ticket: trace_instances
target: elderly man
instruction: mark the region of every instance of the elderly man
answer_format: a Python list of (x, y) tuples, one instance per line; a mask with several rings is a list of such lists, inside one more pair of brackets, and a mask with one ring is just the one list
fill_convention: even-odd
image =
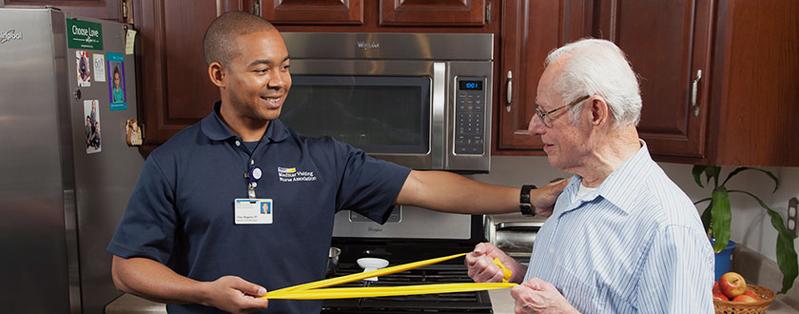
[(512, 290), (517, 313), (639, 313), (713, 313), (711, 290), (713, 279), (713, 253), (695, 208), (689, 199), (650, 157), (646, 144), (640, 140), (636, 130), (642, 104), (637, 80), (622, 51), (612, 43), (604, 40), (586, 39), (567, 45), (552, 52), (546, 60), (547, 66), (538, 85), (536, 114), (530, 122), (529, 131), (541, 137), (551, 165), (574, 175), (557, 201), (555, 209), (538, 234), (534, 251), (527, 269), (491, 244), (479, 244), (466, 260), (470, 276), (477, 282), (499, 281), (503, 273), (490, 261), (497, 257), (515, 273), (511, 280), (522, 284)]

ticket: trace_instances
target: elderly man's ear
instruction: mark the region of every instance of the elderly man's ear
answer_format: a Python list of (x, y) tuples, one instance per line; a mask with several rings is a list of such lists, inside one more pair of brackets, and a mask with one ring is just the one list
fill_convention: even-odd
[(604, 99), (600, 96), (594, 96), (591, 100), (590, 104), (591, 112), (591, 121), (592, 125), (597, 126), (604, 125), (610, 123), (610, 114), (609, 108), (607, 104)]

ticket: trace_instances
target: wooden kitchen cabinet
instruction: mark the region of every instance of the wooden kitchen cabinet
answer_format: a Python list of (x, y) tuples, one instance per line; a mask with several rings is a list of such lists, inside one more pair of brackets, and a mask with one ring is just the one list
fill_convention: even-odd
[(547, 0), (514, 0), (502, 2), (500, 41), (502, 46), (500, 60), (494, 64), (500, 68), (493, 81), (500, 87), (494, 89), (500, 94), (494, 98), (498, 103), (495, 107), (493, 124), (497, 133), (494, 154), (504, 155), (543, 154), (540, 137), (528, 135), (527, 128), (534, 111), (537, 85), (544, 68), (544, 60), (549, 52), (565, 44), (590, 35), (591, 30), (592, 2), (580, 0), (551, 1)]
[[(701, 159), (705, 154), (705, 146), (708, 111), (708, 97), (712, 17), (712, 0), (660, 1), (635, 1), (601, 0), (596, 8), (599, 18), (595, 21), (594, 37), (612, 40), (626, 53), (634, 71), (638, 74), (643, 104), (638, 130), (640, 135), (647, 143), (651, 152), (659, 156), (680, 157), (688, 159)], [(696, 93), (696, 98), (691, 96)]]
[[(255, 7), (257, 12), (275, 25), (296, 25), (301, 27), (290, 29), (294, 31), (357, 31), (364, 32), (399, 31), (395, 29), (389, 30), (379, 28), (386, 26), (440, 27), (454, 27), (467, 26), (480, 27), (487, 24), (486, 12), (490, 10), (491, 0), (370, 0), (316, 0), (312, 1), (298, 0), (250, 0), (246, 2)], [(318, 27), (318, 25), (350, 25), (357, 28), (344, 29), (338, 28), (331, 29)]]
[(136, 0), (134, 8), (135, 12), (135, 28), (139, 30), (138, 40), (140, 49), (137, 59), (139, 70), (138, 76), (140, 119), (144, 126), (144, 144), (142, 149), (145, 153), (164, 142), (178, 131), (198, 121), (212, 111), (213, 102), (219, 99), (218, 90), (209, 80), (203, 55), (202, 42), (205, 31), (215, 17), (227, 11), (244, 9), (244, 1), (205, 1), (183, 0), (156, 1), (152, 0)]
[(126, 22), (129, 15), (129, 0), (57, 0), (53, 1), (39, 0), (2, 0), (0, 3), (8, 7), (33, 6), (41, 7), (44, 6), (52, 6), (60, 9), (65, 13), (87, 17), (109, 20), (113, 20), (121, 22)]
[(799, 40), (799, 2), (777, 0), (755, 1), (736, 0), (724, 1), (701, 0), (687, 1), (639, 1), (603, 0), (599, 3), (595, 35), (614, 41), (627, 53), (634, 69), (640, 76), (643, 105), (639, 132), (658, 160), (726, 165), (799, 166), (799, 142), (790, 135), (799, 134), (799, 124), (791, 121), (799, 112)]
[(576, 5), (567, 1), (556, 3), (539, 3), (532, 1), (523, 5), (509, 1), (503, 3), (502, 24), (503, 54), (501, 79), (507, 80), (507, 72), (512, 69), (512, 94), (507, 98), (507, 81), (499, 92), (496, 153), (501, 154), (541, 154), (540, 142), (526, 135), (526, 125), (533, 113), (536, 85), (543, 68), (542, 63), (549, 50), (578, 38), (588, 22), (593, 37), (614, 41), (624, 50), (640, 80), (643, 104), (639, 133), (647, 142), (656, 160), (676, 162), (728, 165), (799, 166), (799, 142), (794, 137), (799, 131), (799, 124), (792, 120), (799, 115), (799, 27), (799, 2), (775, 0), (757, 1), (734, 0), (726, 1), (698, 0), (669, 1), (598, 0), (588, 4)]
[(767, 0), (752, 1), (738, 0), (718, 1), (716, 12), (716, 32), (712, 52), (713, 66), (710, 73), (709, 107), (710, 115), (708, 123), (707, 157), (703, 162), (724, 165), (799, 166), (799, 123), (797, 119), (799, 115), (799, 1)]
[[(316, 0), (312, 1), (302, 0), (264, 0), (259, 3), (257, 1), (253, 3), (262, 16), (274, 24), (328, 24), (351, 25), (359, 25), (364, 23), (364, 13), (363, 0)], [(261, 6), (259, 11), (256, 7)]]
[(486, 15), (487, 5), (491, 5), (490, 1), (482, 0), (381, 0), (380, 5), (380, 25), (407, 26), (483, 26), (486, 22)]

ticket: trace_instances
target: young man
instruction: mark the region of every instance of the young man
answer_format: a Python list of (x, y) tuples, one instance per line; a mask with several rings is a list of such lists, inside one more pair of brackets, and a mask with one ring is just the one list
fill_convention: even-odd
[[(346, 209), (354, 210), (380, 223), (386, 221), (394, 204), (408, 204), (447, 212), (471, 214), (512, 212), (519, 209), (520, 189), (488, 185), (446, 172), (421, 172), (374, 159), (348, 145), (329, 138), (314, 139), (302, 137), (287, 128), (277, 119), (291, 86), (288, 52), (278, 31), (262, 18), (241, 12), (230, 12), (216, 19), (205, 34), (204, 47), (210, 80), (219, 88), (221, 101), (215, 104), (214, 111), (200, 122), (180, 132), (148, 157), (127, 209), (108, 250), (113, 254), (113, 277), (118, 289), (154, 300), (166, 302), (170, 312), (185, 313), (264, 310), (277, 313), (314, 313), (320, 311), (321, 301), (270, 301), (261, 298), (267, 291), (323, 278), (335, 212)], [(532, 191), (532, 204), (540, 214), (550, 210), (564, 183)], [(259, 212), (265, 203), (267, 210)]]

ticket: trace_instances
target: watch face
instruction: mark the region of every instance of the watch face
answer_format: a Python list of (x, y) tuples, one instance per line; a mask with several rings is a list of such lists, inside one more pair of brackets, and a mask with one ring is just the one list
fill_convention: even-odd
[(523, 215), (530, 216), (534, 216), (534, 212), (532, 208), (529, 204), (520, 204), (520, 211), (522, 214)]
[(530, 191), (535, 187), (531, 185), (523, 185), (521, 190), (520, 199), (520, 203), (527, 204), (531, 203), (530, 202)]

